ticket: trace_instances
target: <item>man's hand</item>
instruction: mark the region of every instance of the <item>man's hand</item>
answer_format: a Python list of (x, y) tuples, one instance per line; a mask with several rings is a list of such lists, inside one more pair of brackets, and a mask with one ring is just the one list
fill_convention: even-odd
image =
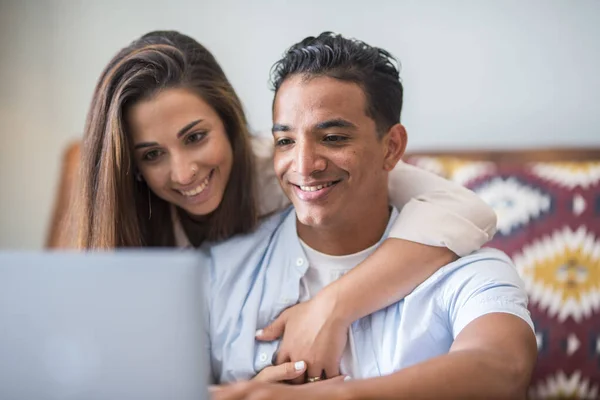
[[(305, 360), (307, 364), (307, 377), (321, 377), (324, 370), (326, 379), (340, 375), (339, 367), (344, 348), (347, 342), (349, 323), (336, 314), (335, 301), (327, 297), (321, 297), (317, 296), (306, 302), (298, 304), (286, 310), (270, 325), (257, 333), (257, 340), (272, 341), (283, 336), (275, 362), (276, 365), (295, 360)], [(292, 383), (296, 384), (305, 383), (304, 375), (293, 380)]]
[(339, 397), (343, 383), (343, 377), (339, 376), (330, 380), (298, 386), (294, 386), (272, 383), (259, 382), (255, 380), (222, 386), (214, 386), (210, 388), (211, 400), (279, 400), (283, 399), (290, 400), (333, 400)]

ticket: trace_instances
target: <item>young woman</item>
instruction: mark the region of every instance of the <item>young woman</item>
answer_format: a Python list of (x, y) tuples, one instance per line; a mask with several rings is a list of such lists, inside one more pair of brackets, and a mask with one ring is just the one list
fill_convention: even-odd
[[(118, 53), (104, 70), (96, 87), (87, 120), (82, 150), (81, 186), (76, 203), (78, 248), (94, 250), (122, 247), (167, 246), (198, 246), (205, 241), (217, 241), (252, 231), (262, 216), (285, 207), (288, 203), (278, 184), (272, 165), (272, 140), (251, 138), (240, 100), (217, 62), (209, 51), (188, 36), (171, 31), (146, 34)], [(290, 360), (307, 360), (309, 376), (319, 375), (323, 369), (329, 377), (335, 374), (349, 324), (402, 298), (439, 268), (459, 256), (478, 249), (494, 235), (496, 219), (494, 212), (471, 192), (424, 171), (401, 163), (390, 176), (390, 202), (401, 211), (390, 238), (368, 259), (348, 274), (326, 288), (315, 298), (290, 309), (257, 339), (270, 340), (285, 330), (281, 348), (290, 353)], [(263, 377), (276, 380), (291, 379), (283, 366), (270, 368)], [(356, 296), (368, 290), (371, 297)]]

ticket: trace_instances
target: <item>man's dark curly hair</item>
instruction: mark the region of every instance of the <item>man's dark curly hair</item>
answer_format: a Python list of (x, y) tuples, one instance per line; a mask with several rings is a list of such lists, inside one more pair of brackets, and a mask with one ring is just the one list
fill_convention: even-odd
[(367, 105), (366, 113), (375, 121), (379, 135), (383, 136), (392, 126), (400, 122), (403, 99), (403, 87), (399, 77), (398, 61), (388, 52), (380, 48), (374, 47), (355, 39), (347, 39), (340, 35), (329, 32), (325, 32), (316, 37), (309, 36), (288, 49), (282, 58), (274, 64), (271, 70), (271, 84), (276, 96), (281, 85), (287, 78), (299, 74), (308, 79), (316, 77), (324, 76), (355, 83), (361, 87), (365, 93)]

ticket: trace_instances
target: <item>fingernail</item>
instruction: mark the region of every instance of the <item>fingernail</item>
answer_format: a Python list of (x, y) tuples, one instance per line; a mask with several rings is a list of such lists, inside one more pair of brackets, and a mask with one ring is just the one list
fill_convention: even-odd
[(352, 380), (352, 377), (350, 376), (346, 376), (344, 379), (345, 382), (348, 381)]
[(304, 369), (305, 367), (305, 362), (303, 361), (299, 361), (294, 364), (294, 367), (296, 371), (300, 371)]
[(263, 329), (260, 329), (255, 332), (255, 336), (262, 336), (263, 332)]

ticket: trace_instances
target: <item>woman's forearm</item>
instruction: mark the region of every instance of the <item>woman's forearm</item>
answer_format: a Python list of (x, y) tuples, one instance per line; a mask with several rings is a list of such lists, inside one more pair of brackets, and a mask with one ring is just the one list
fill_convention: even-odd
[(388, 306), (402, 299), (428, 278), (441, 267), (455, 260), (457, 256), (446, 248), (429, 246), (401, 239), (389, 238), (370, 256), (363, 262), (344, 276), (321, 291), (318, 296), (332, 302), (337, 316), (347, 324)]

